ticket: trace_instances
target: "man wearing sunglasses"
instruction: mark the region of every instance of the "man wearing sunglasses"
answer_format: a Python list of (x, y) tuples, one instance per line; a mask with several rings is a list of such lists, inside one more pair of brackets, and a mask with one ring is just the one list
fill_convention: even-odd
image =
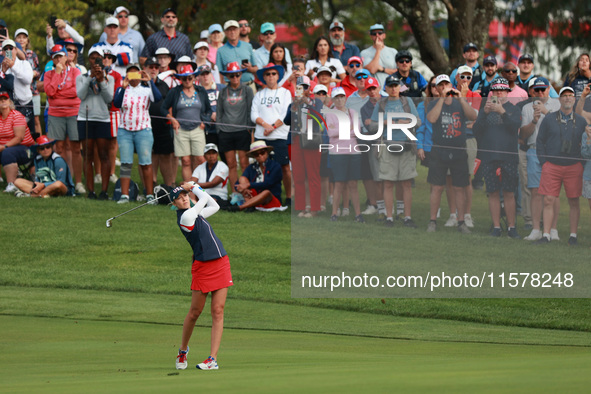
[(359, 90), (364, 90), (365, 82), (360, 85), (357, 80), (356, 74), (359, 70), (363, 70), (363, 62), (361, 58), (357, 56), (352, 56), (349, 60), (347, 64), (346, 69), (348, 76), (341, 81), (339, 86), (341, 86), (345, 91), (348, 98), (355, 92)]
[[(260, 31), (261, 33), (259, 37), (263, 44), (261, 47), (254, 51), (254, 57), (256, 66), (260, 68), (268, 64), (270, 59), (270, 49), (274, 44), (276, 40), (277, 35), (276, 34), (275, 27), (272, 23), (266, 22), (261, 25)], [(285, 47), (285, 60), (290, 67), (292, 65), (292, 61), (289, 50)]]
[(251, 32), (251, 27), (249, 21), (245, 19), (241, 19), (243, 20), (238, 20), (239, 28), (239, 37), (240, 41), (241, 41), (251, 44), (254, 50), (258, 49), (261, 45), (257, 42), (251, 41), (249, 36)]
[(365, 49), (361, 52), (361, 56), (364, 61), (365, 68), (377, 79), (381, 86), (383, 86), (387, 77), (397, 71), (396, 66), (396, 59), (397, 49), (385, 46), (386, 35), (384, 26), (381, 24), (375, 24), (370, 27), (370, 34), (373, 44), (371, 47)]
[(31, 147), (34, 157), (35, 176), (34, 181), (22, 178), (17, 178), (14, 183), (19, 190), (14, 194), (18, 197), (40, 197), (61, 196), (65, 195), (74, 196), (74, 184), (68, 166), (63, 158), (52, 150), (55, 140), (50, 140), (47, 136), (43, 135), (36, 140), (36, 144)]
[[(549, 83), (547, 79), (542, 77), (534, 77), (530, 82), (531, 86), (530, 90), (532, 99), (522, 108), (522, 120), (519, 135), (520, 140), (527, 146), (526, 156), (524, 160), (522, 151), (520, 151), (520, 175), (529, 191), (530, 197), (530, 223), (532, 227), (531, 233), (523, 239), (530, 241), (536, 241), (542, 238), (542, 233), (540, 227), (540, 223), (542, 215), (543, 200), (538, 191), (542, 169), (540, 162), (537, 156), (536, 143), (537, 136), (542, 122), (547, 114), (560, 110), (560, 103), (556, 100), (549, 100)], [(553, 207), (555, 215), (551, 227), (551, 237), (558, 234), (556, 229), (560, 204), (557, 198)], [(523, 175), (523, 166), (525, 163), (525, 175)]]
[(512, 62), (508, 62), (504, 64), (502, 69), (501, 76), (507, 80), (509, 84), (510, 90), (507, 97), (512, 98), (510, 100), (513, 104), (517, 104), (522, 101), (529, 97), (528, 93), (523, 89), (516, 83), (518, 76), (519, 71), (516, 65)]
[(413, 58), (411, 53), (407, 50), (401, 50), (396, 55), (396, 62), (397, 70), (393, 75), (399, 78), (407, 89), (400, 92), (401, 96), (414, 97), (421, 97), (428, 84), (424, 77), (418, 72), (412, 69), (412, 62)]
[(345, 43), (345, 27), (341, 22), (337, 21), (333, 21), (329, 28), (329, 35), (332, 46), (333, 57), (340, 60), (342, 64), (348, 64), (349, 59), (354, 56), (360, 56), (360, 52), (359, 48), (355, 45), (350, 43)]
[(192, 59), (194, 58), (191, 42), (186, 35), (177, 31), (176, 27), (178, 23), (177, 12), (172, 8), (166, 8), (161, 15), (161, 21), (163, 29), (151, 35), (147, 38), (145, 46), (140, 55), (140, 63), (143, 65), (147, 58), (155, 56), (157, 48), (167, 48), (177, 59), (183, 56), (187, 56)]
[[(113, 17), (117, 19), (119, 23), (119, 29), (118, 36), (120, 41), (131, 44), (132, 48), (132, 58), (131, 63), (139, 63), (139, 56), (142, 52), (145, 46), (145, 42), (143, 37), (140, 32), (129, 27), (130, 12), (125, 6), (118, 6), (113, 13)], [(107, 37), (106, 32), (103, 32), (100, 37), (99, 42), (106, 41)]]

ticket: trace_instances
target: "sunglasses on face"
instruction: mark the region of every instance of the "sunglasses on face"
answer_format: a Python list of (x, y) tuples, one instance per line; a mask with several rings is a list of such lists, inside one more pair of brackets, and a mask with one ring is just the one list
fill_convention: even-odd
[(383, 35), (385, 33), (382, 31), (378, 32), (371, 32), (370, 35), (373, 36), (379, 35)]
[(517, 69), (503, 69), (503, 72), (508, 73), (517, 73)]
[(261, 156), (266, 154), (268, 152), (265, 150), (262, 150), (254, 152), (251, 154), (255, 157)]
[(268, 72), (270, 73), (266, 73), (264, 74), (265, 78), (267, 76), (275, 76), (279, 74), (276, 72)]
[(180, 77), (180, 80), (183, 81), (193, 81), (193, 77)]
[(209, 72), (201, 72), (199, 76), (203, 76), (208, 75), (211, 73)]
[(360, 68), (361, 66), (361, 64), (359, 63), (353, 63), (349, 64), (349, 67), (356, 68)]
[(36, 151), (41, 152), (47, 149), (49, 149), (52, 147), (49, 145), (43, 145), (45, 146), (41, 146), (36, 149), (38, 150)]
[(67, 48), (67, 52), (73, 53), (77, 53), (78, 52), (77, 49), (73, 49), (69, 48), (68, 50)]
[(241, 76), (241, 74), (239, 73), (235, 74), (233, 74), (229, 75), (229, 77), (230, 79), (235, 78), (240, 78)]
[(238, 27), (249, 27), (249, 23), (242, 23), (238, 25), (240, 26)]
[(460, 75), (460, 79), (465, 80), (471, 80), (472, 78), (472, 76), (470, 75)]
[(175, 19), (178, 17), (175, 15), (167, 15), (165, 16), (164, 17), (164, 18), (169, 19)]
[(544, 92), (548, 89), (546, 88), (534, 88), (534, 91), (537, 92)]
[(15, 48), (9, 45), (6, 46), (5, 46), (4, 50), (7, 51), (13, 50)]
[(327, 94), (326, 92), (322, 91), (315, 93), (317, 96), (326, 96)]
[(402, 59), (396, 62), (403, 64), (405, 63), (409, 63), (413, 62), (409, 59)]
[(265, 36), (269, 36), (274, 34), (274, 32), (271, 32), (269, 31), (262, 34)]
[(118, 15), (117, 17), (120, 19), (128, 19), (129, 16), (127, 15)]
[(366, 74), (362, 74), (358, 76), (356, 76), (356, 78), (357, 80), (366, 79), (368, 78), (368, 75)]
[(432, 88), (436, 88), (437, 85), (435, 84), (430, 84), (431, 89)]

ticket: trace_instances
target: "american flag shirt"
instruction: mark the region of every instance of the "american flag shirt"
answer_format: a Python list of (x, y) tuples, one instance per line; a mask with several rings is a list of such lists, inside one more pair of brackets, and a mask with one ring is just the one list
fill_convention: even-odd
[(151, 119), (149, 113), (149, 109), (150, 103), (154, 101), (154, 96), (150, 87), (140, 84), (134, 88), (130, 85), (126, 88), (121, 108), (121, 115), (120, 126), (126, 130), (131, 131), (139, 131), (147, 128), (151, 128)]

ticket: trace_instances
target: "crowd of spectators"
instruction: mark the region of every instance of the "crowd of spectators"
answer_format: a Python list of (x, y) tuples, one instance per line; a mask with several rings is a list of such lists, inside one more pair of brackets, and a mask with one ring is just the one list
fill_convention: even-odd
[[(430, 215), (427, 232), (436, 232), (442, 196), (445, 190), (450, 216), (444, 224), (468, 235), (475, 224), (471, 214), (473, 189), (484, 179), (492, 224), (489, 234), (498, 238), (505, 229), (509, 237), (518, 239), (517, 214), (523, 215), (526, 240), (543, 244), (558, 239), (559, 192), (564, 185), (570, 213), (569, 244), (576, 245), (580, 195), (591, 200), (591, 100), (591, 74), (589, 54), (581, 54), (560, 88), (534, 72), (534, 57), (524, 52), (517, 61), (501, 64), (495, 55), (484, 56), (476, 44), (467, 42), (463, 49), (464, 62), (450, 73), (427, 78), (413, 68), (413, 53), (385, 46), (386, 26), (377, 23), (367, 29), (373, 45), (362, 50), (345, 40), (345, 25), (335, 20), (327, 33), (316, 38), (307, 58), (295, 57), (278, 39), (274, 23), (262, 23), (258, 39), (250, 39), (251, 27), (247, 20), (229, 20), (204, 29), (195, 45), (177, 29), (177, 11), (169, 7), (161, 13), (162, 29), (145, 38), (128, 24), (131, 11), (122, 5), (106, 19), (99, 42), (89, 46), (67, 20), (56, 19), (46, 26), (46, 49), (51, 59), (43, 68), (29, 42), (29, 31), (17, 28), (12, 39), (5, 21), (0, 21), (2, 47), (0, 81), (0, 157), (7, 184), (5, 191), (27, 196), (85, 195), (91, 199), (108, 200), (109, 182), (118, 182), (118, 203), (128, 203), (134, 152), (137, 158), (146, 201), (157, 204), (153, 189), (160, 170), (164, 185), (174, 187), (179, 164), (183, 181), (193, 180), (210, 192), (223, 208), (234, 211), (273, 210), (293, 205), (299, 217), (312, 219), (331, 205), (330, 221), (343, 220), (353, 208), (355, 222), (366, 222), (372, 214), (387, 227), (393, 227), (398, 219), (403, 227), (418, 228), (411, 215), (417, 162), (428, 168)], [(41, 126), (40, 92), (46, 92), (45, 133)], [(359, 196), (360, 180), (368, 197), (364, 211)], [(95, 193), (94, 183), (100, 183), (101, 193)], [(119, 180), (114, 170), (120, 164)]]

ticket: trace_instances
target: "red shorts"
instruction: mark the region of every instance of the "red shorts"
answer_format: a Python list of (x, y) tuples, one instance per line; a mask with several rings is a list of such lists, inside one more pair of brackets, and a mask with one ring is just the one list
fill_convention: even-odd
[(217, 259), (203, 262), (196, 260), (193, 262), (192, 269), (192, 277), (191, 290), (200, 291), (206, 293), (228, 287), (233, 285), (232, 277), (230, 267), (229, 259), (227, 255)]
[(577, 163), (569, 166), (560, 166), (549, 162), (545, 162), (542, 167), (542, 170), (538, 192), (541, 195), (547, 195), (557, 197), (559, 196), (562, 184), (564, 184), (565, 191), (567, 198), (579, 198), (582, 194), (582, 187), (583, 167), (581, 163)]
[[(281, 207), (281, 203), (272, 193), (271, 195), (272, 197), (271, 201), (266, 204), (262, 204), (257, 206), (258, 207), (264, 208), (266, 209), (279, 208)], [(250, 189), (250, 191), (253, 197), (259, 194), (258, 193), (258, 192), (254, 189)]]

